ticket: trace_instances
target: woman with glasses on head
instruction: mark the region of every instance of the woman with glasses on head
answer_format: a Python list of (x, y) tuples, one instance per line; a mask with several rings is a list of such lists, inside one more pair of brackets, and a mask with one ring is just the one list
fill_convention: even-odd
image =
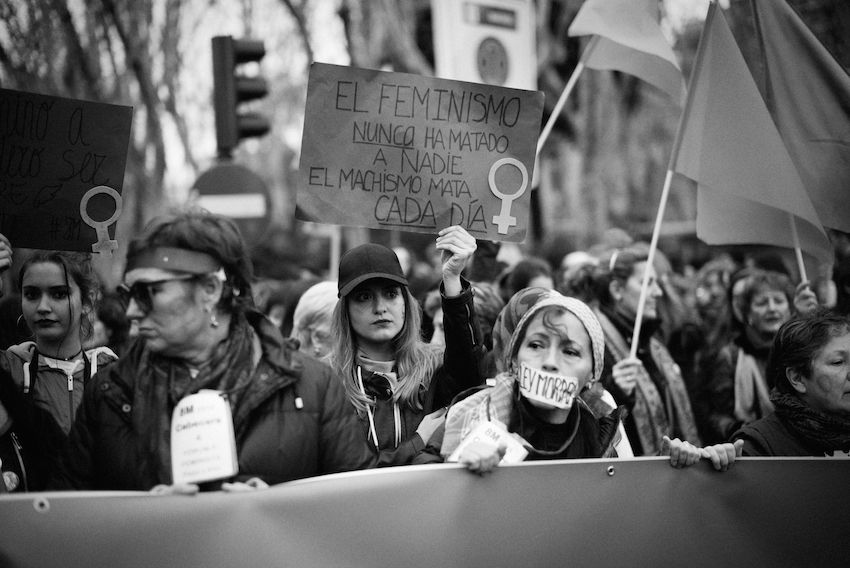
[[(245, 482), (257, 486), (328, 473), (365, 467), (371, 462), (368, 448), (356, 432), (357, 419), (329, 367), (298, 353), (270, 321), (254, 309), (250, 285), (252, 269), (246, 247), (233, 221), (203, 212), (190, 212), (152, 223), (142, 236), (130, 242), (122, 289), (127, 299), (127, 316), (137, 324), (138, 336), (117, 365), (98, 375), (85, 397), (55, 486), (85, 489), (174, 490), (171, 430), (173, 409), (185, 398), (202, 390), (212, 390), (225, 397), (231, 413), (238, 473), (224, 482)], [(210, 488), (234, 486), (210, 482)]]
[[(34, 252), (23, 264), (19, 271), (22, 317), (33, 334), (33, 340), (23, 342), (0, 353), (0, 401), (6, 412), (6, 423), (0, 425), (4, 451), (0, 450), (6, 490), (41, 490), (66, 439), (91, 376), (117, 358), (109, 348), (84, 349), (83, 344), (92, 332), (91, 318), (99, 283), (91, 267), (89, 254), (41, 250)], [(5, 271), (11, 260), (11, 248), (6, 238), (0, 235), (0, 248), (5, 262), (0, 269)]]

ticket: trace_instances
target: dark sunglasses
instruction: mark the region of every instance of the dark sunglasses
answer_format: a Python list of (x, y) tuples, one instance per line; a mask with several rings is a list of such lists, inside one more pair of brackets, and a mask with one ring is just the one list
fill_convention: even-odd
[(137, 282), (130, 286), (123, 284), (118, 285), (116, 290), (125, 308), (129, 307), (130, 300), (134, 300), (141, 311), (148, 313), (152, 310), (152, 295), (151, 288), (158, 285), (173, 281), (186, 281), (196, 279), (200, 276), (191, 274), (182, 276), (154, 281), (146, 282)]

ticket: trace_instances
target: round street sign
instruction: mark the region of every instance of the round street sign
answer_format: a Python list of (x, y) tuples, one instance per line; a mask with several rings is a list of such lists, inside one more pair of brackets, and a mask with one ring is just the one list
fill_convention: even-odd
[(268, 188), (260, 176), (244, 166), (232, 163), (221, 163), (210, 168), (196, 180), (194, 187), (198, 195), (197, 204), (208, 211), (234, 219), (248, 242), (257, 242), (269, 223), (270, 199)]

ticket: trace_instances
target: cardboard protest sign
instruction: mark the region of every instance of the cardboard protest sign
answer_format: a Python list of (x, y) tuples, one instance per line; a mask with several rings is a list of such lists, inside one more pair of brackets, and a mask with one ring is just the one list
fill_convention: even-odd
[(0, 231), (8, 237), (14, 247), (105, 252), (111, 252), (118, 247), (114, 239), (114, 225), (121, 213), (121, 195), (132, 117), (132, 107), (121, 106), (0, 89)]
[(297, 219), (333, 224), (432, 233), (451, 225), (461, 225), (475, 237), (521, 243), (526, 236), (535, 150), (542, 112), (543, 93), (419, 76), (314, 63), (310, 71), (302, 146), (296, 214)]

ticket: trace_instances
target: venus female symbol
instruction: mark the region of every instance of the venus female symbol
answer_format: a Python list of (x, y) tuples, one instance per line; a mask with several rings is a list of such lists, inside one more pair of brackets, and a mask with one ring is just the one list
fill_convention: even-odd
[[(92, 252), (113, 254), (114, 251), (118, 249), (118, 244), (116, 240), (109, 238), (108, 227), (119, 218), (122, 210), (123, 202), (121, 195), (114, 189), (110, 187), (101, 185), (92, 188), (86, 192), (80, 202), (80, 214), (82, 219), (86, 224), (95, 229), (97, 237), (97, 241), (92, 245)], [(107, 195), (113, 199), (115, 206), (115, 211), (106, 221), (96, 221), (88, 214), (88, 203), (95, 195), (103, 194)]]
[[(510, 215), (511, 206), (514, 201), (523, 195), (527, 188), (528, 184), (528, 173), (526, 168), (523, 163), (516, 159), (507, 157), (497, 160), (491, 167), (489, 173), (488, 179), (490, 191), (498, 198), (502, 201), (501, 207), (499, 215), (493, 216), (493, 222), (497, 227), (499, 234), (507, 234), (509, 227), (517, 225), (517, 221), (515, 216)], [(523, 177), (519, 188), (517, 192), (512, 194), (504, 194), (496, 187), (495, 177), (497, 170), (504, 165), (511, 165), (517, 168)]]

